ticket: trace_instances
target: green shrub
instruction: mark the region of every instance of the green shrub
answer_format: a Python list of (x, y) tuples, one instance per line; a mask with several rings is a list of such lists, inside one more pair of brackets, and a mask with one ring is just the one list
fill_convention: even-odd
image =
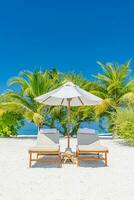
[(127, 141), (129, 145), (134, 145), (134, 110), (132, 109), (126, 109), (128, 108), (124, 109), (123, 108), (121, 109), (117, 109), (117, 112), (113, 115), (112, 119), (113, 123), (113, 130), (114, 134), (118, 135), (119, 136)]
[(0, 136), (8, 137), (12, 136), (17, 135), (17, 131), (21, 128), (20, 127), (24, 125), (24, 120), (22, 116), (22, 115), (14, 113), (15, 112), (8, 112), (4, 114), (2, 115), (4, 116), (0, 117)]

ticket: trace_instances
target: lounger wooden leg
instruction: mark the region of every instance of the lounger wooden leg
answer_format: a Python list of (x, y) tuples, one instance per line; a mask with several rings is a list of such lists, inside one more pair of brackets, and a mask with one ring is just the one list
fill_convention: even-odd
[(107, 152), (105, 152), (105, 166), (107, 166)]
[(77, 159), (77, 166), (80, 166), (80, 161), (78, 156)]
[(32, 160), (31, 162), (32, 158), (32, 153), (30, 151), (29, 156), (29, 166), (31, 169), (31, 164)]
[(62, 156), (59, 148), (59, 155), (60, 163), (60, 167), (62, 167)]
[(78, 153), (76, 149), (76, 157), (78, 157)]
[(79, 155), (79, 150), (77, 148), (76, 152), (77, 160), (77, 166), (80, 166), (80, 162)]
[(62, 162), (61, 158), (61, 154), (60, 152), (58, 156), (59, 158), (59, 167), (62, 167)]

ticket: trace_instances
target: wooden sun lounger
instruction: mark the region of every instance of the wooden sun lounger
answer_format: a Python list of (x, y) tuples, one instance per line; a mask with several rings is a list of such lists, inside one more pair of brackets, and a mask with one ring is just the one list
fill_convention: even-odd
[[(100, 149), (96, 150), (80, 150), (78, 146), (76, 151), (77, 161), (77, 166), (81, 165), (80, 164), (80, 161), (85, 160), (104, 160), (105, 162), (105, 166), (107, 166), (107, 156), (108, 150), (100, 150), (102, 149), (98, 150)], [(101, 157), (100, 154), (104, 154), (104, 157)], [(85, 157), (80, 157), (83, 155)]]
[[(35, 162), (49, 162), (58, 163), (60, 167), (61, 165), (61, 156), (59, 142), (59, 134), (57, 130), (55, 129), (47, 129), (43, 130), (43, 129), (39, 131), (37, 138), (37, 145), (33, 147), (30, 148), (28, 152), (29, 152), (29, 168), (30, 166), (31, 168), (33, 160)], [(33, 156), (34, 153), (36, 156), (37, 157)], [(51, 155), (51, 159), (50, 157)], [(45, 157), (42, 157), (43, 156)]]
[(78, 144), (76, 148), (77, 164), (78, 167), (80, 165), (80, 161), (85, 160), (104, 160), (105, 164), (106, 167), (107, 165), (107, 155), (108, 151), (107, 147), (105, 147), (100, 144), (98, 135), (96, 133), (92, 133), (88, 132), (88, 130), (84, 132), (84, 128), (82, 131), (82, 129), (78, 132), (77, 136)]

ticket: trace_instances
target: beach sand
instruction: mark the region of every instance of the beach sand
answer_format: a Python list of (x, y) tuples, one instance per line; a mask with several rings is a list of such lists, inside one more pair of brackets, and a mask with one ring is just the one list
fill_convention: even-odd
[[(1, 138), (0, 141), (0, 200), (69, 200), (134, 200), (134, 147), (129, 147), (125, 144), (121, 144), (117, 141), (113, 140), (101, 140), (101, 143), (109, 148), (108, 161), (108, 167), (105, 167), (102, 161), (87, 161), (82, 162), (80, 168), (72, 164), (64, 164), (62, 168), (58, 168), (56, 164), (35, 164), (32, 168), (28, 168), (28, 149), (36, 143), (36, 139), (9, 139)], [(67, 140), (64, 138), (60, 140), (62, 151), (66, 146)], [(71, 145), (75, 151), (76, 139), (71, 139)]]

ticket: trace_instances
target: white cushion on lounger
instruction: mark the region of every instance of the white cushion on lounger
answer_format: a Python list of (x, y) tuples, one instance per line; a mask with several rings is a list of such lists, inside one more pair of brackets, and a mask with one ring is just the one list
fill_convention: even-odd
[(45, 129), (42, 128), (38, 131), (41, 133), (51, 133), (49, 134), (53, 133), (57, 133), (58, 131), (58, 130), (54, 128), (48, 129), (49, 128)]
[(100, 151), (106, 151), (108, 150), (107, 147), (104, 146), (100, 144), (99, 138), (97, 134), (95, 133), (91, 133), (87, 132), (89, 133), (78, 133), (77, 136), (77, 140), (78, 146), (77, 146), (79, 150), (84, 151), (84, 150), (86, 151), (90, 150), (89, 151), (91, 150)]
[(52, 146), (56, 144), (59, 144), (59, 132), (55, 129), (41, 129), (38, 134), (37, 139), (37, 145), (44, 146), (49, 146), (47, 145)]
[(99, 144), (99, 138), (97, 134), (95, 133), (78, 133), (77, 136), (77, 141), (78, 145), (88, 145), (94, 143), (94, 142), (98, 142)]
[(58, 151), (59, 149), (59, 145), (47, 146), (41, 146), (37, 145), (32, 147), (28, 150), (35, 151)]
[(103, 146), (99, 144), (91, 144), (89, 145), (79, 145), (77, 146), (80, 151), (93, 151), (91, 150), (100, 151), (108, 151), (107, 147)]
[(95, 129), (85, 128), (79, 128), (78, 131), (78, 133), (95, 133), (97, 131)]

